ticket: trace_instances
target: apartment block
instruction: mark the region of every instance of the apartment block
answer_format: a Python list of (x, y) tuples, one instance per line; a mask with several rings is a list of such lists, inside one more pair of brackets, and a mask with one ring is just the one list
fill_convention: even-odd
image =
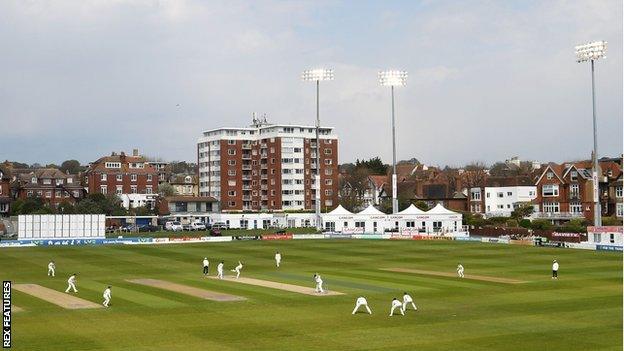
[[(278, 124), (270, 124), (264, 121), (254, 119), (254, 123), (250, 127), (238, 128), (221, 128), (205, 131), (198, 141), (199, 196), (212, 196), (220, 201), (221, 211), (267, 211), (314, 210), (316, 194), (315, 175), (319, 168), (316, 164), (316, 130), (314, 126)], [(333, 128), (321, 127), (319, 132), (320, 146), (320, 197), (322, 210), (330, 210), (338, 206), (338, 138), (333, 132)]]

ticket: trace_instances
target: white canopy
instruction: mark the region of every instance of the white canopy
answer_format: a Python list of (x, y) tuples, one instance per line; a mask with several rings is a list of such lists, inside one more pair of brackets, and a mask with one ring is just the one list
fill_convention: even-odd
[(340, 205), (338, 205), (335, 209), (327, 213), (329, 215), (352, 215), (354, 214), (350, 212)]
[(359, 215), (384, 215), (386, 214), (380, 211), (372, 205), (369, 205), (367, 208), (356, 214)]
[(413, 204), (410, 205), (410, 206), (402, 211), (401, 211), (397, 214), (404, 215), (418, 215), (425, 214), (425, 212), (418, 208)]
[(458, 215), (459, 213), (451, 211), (445, 208), (440, 204), (437, 204), (435, 207), (426, 212), (428, 214), (447, 215)]

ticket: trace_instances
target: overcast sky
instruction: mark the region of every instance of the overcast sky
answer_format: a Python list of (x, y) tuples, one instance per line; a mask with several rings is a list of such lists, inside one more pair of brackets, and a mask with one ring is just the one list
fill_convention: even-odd
[(266, 113), (270, 122), (314, 124), (315, 112), (315, 85), (300, 81), (302, 69), (323, 66), (335, 69), (335, 80), (321, 85), (321, 124), (333, 126), (340, 138), (339, 157), (340, 163), (377, 156), (391, 162), (390, 91), (377, 84), (377, 71), (390, 67), (409, 71), (408, 86), (396, 90), (398, 159), (415, 157), (430, 165), (458, 165), (477, 160), (489, 163), (516, 155), (528, 160), (553, 161), (589, 157), (592, 146), (590, 65), (575, 63), (574, 45), (588, 41), (608, 40), (608, 58), (597, 63), (597, 94), (600, 155), (619, 156), (622, 151), (622, 0), (604, 1), (316, 1), (133, 1), (93, 0), (65, 1), (3, 0), (0, 9), (0, 159), (47, 163), (74, 158), (86, 163), (113, 151), (140, 149), (142, 153), (168, 160), (196, 160), (196, 142), (203, 130), (226, 126), (248, 126), (253, 112)]

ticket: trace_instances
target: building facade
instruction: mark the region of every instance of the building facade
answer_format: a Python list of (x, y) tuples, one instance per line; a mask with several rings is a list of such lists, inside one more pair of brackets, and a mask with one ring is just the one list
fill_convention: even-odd
[(26, 172), (20, 172), (15, 176), (14, 187), (16, 193), (16, 197), (23, 200), (30, 198), (39, 198), (54, 208), (64, 201), (71, 203), (75, 203), (84, 197), (84, 189), (80, 183), (80, 179), (78, 175), (67, 174), (57, 169), (52, 168), (33, 169)]
[[(315, 206), (316, 142), (315, 127), (294, 125), (274, 125), (255, 120), (252, 126), (245, 128), (222, 128), (206, 131), (198, 141), (199, 196), (212, 196), (220, 201), (222, 211), (271, 211), (294, 210), (313, 210)], [(338, 205), (338, 139), (331, 128), (321, 126), (319, 135), (320, 147), (321, 210), (331, 210)]]
[(12, 201), (11, 186), (11, 177), (8, 171), (2, 167), (0, 167), (0, 217), (4, 216), (8, 216), (10, 213), (10, 205)]
[(187, 196), (198, 196), (199, 192), (197, 176), (191, 175), (175, 175), (170, 177), (170, 182), (169, 182), (175, 191), (176, 195)]
[(114, 152), (109, 156), (102, 157), (96, 161), (91, 163), (84, 176), (84, 184), (90, 194), (116, 194), (120, 196), (124, 194), (140, 194), (151, 195), (157, 193), (158, 185), (158, 174), (157, 170), (138, 154), (138, 150), (134, 150), (133, 155), (127, 155), (123, 152), (118, 154)]

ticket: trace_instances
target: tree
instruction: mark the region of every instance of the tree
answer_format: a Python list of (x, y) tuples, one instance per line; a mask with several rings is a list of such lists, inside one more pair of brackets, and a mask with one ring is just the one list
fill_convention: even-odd
[(42, 199), (38, 197), (28, 198), (24, 200), (19, 199), (14, 202), (11, 208), (11, 215), (30, 214), (43, 214), (52, 213), (50, 208), (46, 205)]
[(379, 175), (386, 175), (389, 166), (384, 164), (379, 157), (375, 157), (365, 161), (356, 160), (355, 168), (364, 168), (369, 170), (370, 174)]
[(163, 183), (158, 185), (158, 194), (164, 197), (167, 197), (177, 195), (177, 193), (175, 189), (171, 184), (167, 183)]
[(574, 218), (569, 221), (563, 225), (561, 229), (565, 232), (581, 233), (585, 233), (587, 230), (587, 226), (588, 222), (586, 220), (578, 218)]
[(75, 213), (75, 209), (73, 204), (66, 200), (64, 200), (58, 205), (56, 210), (58, 214), (71, 214)]
[(57, 169), (60, 167), (58, 166), (57, 165), (52, 163), (53, 164), (48, 164), (44, 167), (47, 168), (52, 168)]
[(491, 176), (505, 176), (509, 175), (509, 171), (508, 167), (505, 163), (501, 162), (496, 162), (490, 167), (489, 172)]
[(525, 202), (527, 203), (522, 203), (520, 204), (512, 211), (511, 216), (513, 219), (520, 220), (525, 218), (530, 217), (534, 210), (534, 209), (533, 205), (529, 202)]
[(72, 174), (76, 174), (80, 173), (83, 169), (81, 166), (79, 161), (75, 160), (67, 160), (63, 162), (62, 163), (59, 169), (63, 172), (66, 173)]
[(543, 219), (538, 219), (531, 222), (531, 228), (537, 230), (550, 230), (554, 227), (550, 221)]
[(487, 178), (486, 168), (484, 164), (480, 162), (474, 162), (465, 166), (464, 172), (460, 176), (463, 187), (468, 189), (469, 192), (472, 187), (473, 188), (484, 186)]
[(364, 196), (369, 187), (368, 181), (369, 173), (368, 169), (362, 168), (356, 168), (349, 174), (345, 174), (342, 178), (340, 186), (340, 202), (342, 206), (351, 211), (355, 211), (361, 208), (364, 203)]
[(423, 200), (419, 200), (414, 203), (414, 204), (416, 207), (423, 211), (428, 211), (429, 209), (429, 207), (426, 202), (422, 201)]

